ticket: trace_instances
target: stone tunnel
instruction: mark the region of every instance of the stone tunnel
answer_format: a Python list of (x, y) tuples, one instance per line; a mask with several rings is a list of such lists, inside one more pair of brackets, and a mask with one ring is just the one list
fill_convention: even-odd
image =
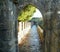
[(44, 32), (44, 39), (43, 48), (43, 52), (60, 52), (60, 0), (0, 0), (0, 52), (19, 52), (18, 49), (19, 51), (18, 44), (18, 40), (17, 36), (18, 30), (17, 32), (18, 23), (17, 19), (19, 11), (25, 6), (28, 4), (31, 4), (38, 8), (41, 12), (43, 16), (44, 26), (44, 30), (43, 28)]

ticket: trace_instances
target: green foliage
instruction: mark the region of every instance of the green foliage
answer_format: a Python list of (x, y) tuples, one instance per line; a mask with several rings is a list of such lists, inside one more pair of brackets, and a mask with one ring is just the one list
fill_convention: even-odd
[(39, 25), (42, 29), (44, 28), (43, 25), (44, 25), (43, 18), (32, 18), (30, 21), (36, 22), (38, 26)]
[(35, 17), (37, 18), (33, 18), (29, 21), (33, 21), (37, 22), (41, 21), (40, 18), (39, 18)]
[(36, 10), (36, 8), (35, 7), (31, 5), (26, 5), (28, 6), (25, 6), (21, 12), (20, 12), (18, 17), (18, 21), (28, 21), (32, 19), (31, 17)]

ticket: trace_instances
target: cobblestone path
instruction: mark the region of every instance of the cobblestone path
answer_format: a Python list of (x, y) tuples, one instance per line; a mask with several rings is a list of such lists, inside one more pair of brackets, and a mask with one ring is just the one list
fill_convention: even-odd
[(34, 25), (33, 25), (29, 34), (28, 37), (24, 43), (24, 45), (23, 43), (20, 47), (19, 45), (19, 51), (22, 52), (42, 52), (41, 47), (40, 41), (39, 38), (37, 31), (37, 27)]

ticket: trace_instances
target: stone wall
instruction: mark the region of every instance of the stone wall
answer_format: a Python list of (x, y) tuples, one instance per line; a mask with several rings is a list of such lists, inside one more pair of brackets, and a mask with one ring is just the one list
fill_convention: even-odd
[(58, 6), (60, 5), (59, 1), (60, 2), (59, 0), (57, 1), (58, 0), (53, 0), (51, 3), (51, 7), (47, 13), (46, 12), (45, 19), (45, 33), (44, 31), (45, 37), (45, 52), (60, 52), (59, 48), (60, 50), (59, 41), (60, 43), (59, 39), (59, 35), (60, 27), (59, 28), (60, 24), (59, 16), (60, 14), (58, 14), (58, 10), (59, 12), (60, 10)]
[(16, 27), (17, 29), (16, 23), (16, 19), (17, 21), (16, 16), (16, 8), (14, 4), (10, 1), (8, 0), (3, 0), (5, 1), (1, 0), (0, 1), (0, 52), (18, 52), (17, 48), (18, 49), (17, 45), (18, 47), (17, 40), (17, 32)]

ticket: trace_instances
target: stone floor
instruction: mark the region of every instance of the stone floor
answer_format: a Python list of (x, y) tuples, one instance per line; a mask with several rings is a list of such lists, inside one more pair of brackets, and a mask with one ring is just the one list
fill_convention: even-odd
[(19, 48), (19, 52), (42, 52), (40, 41), (37, 31), (37, 28), (34, 24), (31, 29), (30, 34), (29, 34), (27, 39), (26, 37), (24, 44), (20, 45)]

